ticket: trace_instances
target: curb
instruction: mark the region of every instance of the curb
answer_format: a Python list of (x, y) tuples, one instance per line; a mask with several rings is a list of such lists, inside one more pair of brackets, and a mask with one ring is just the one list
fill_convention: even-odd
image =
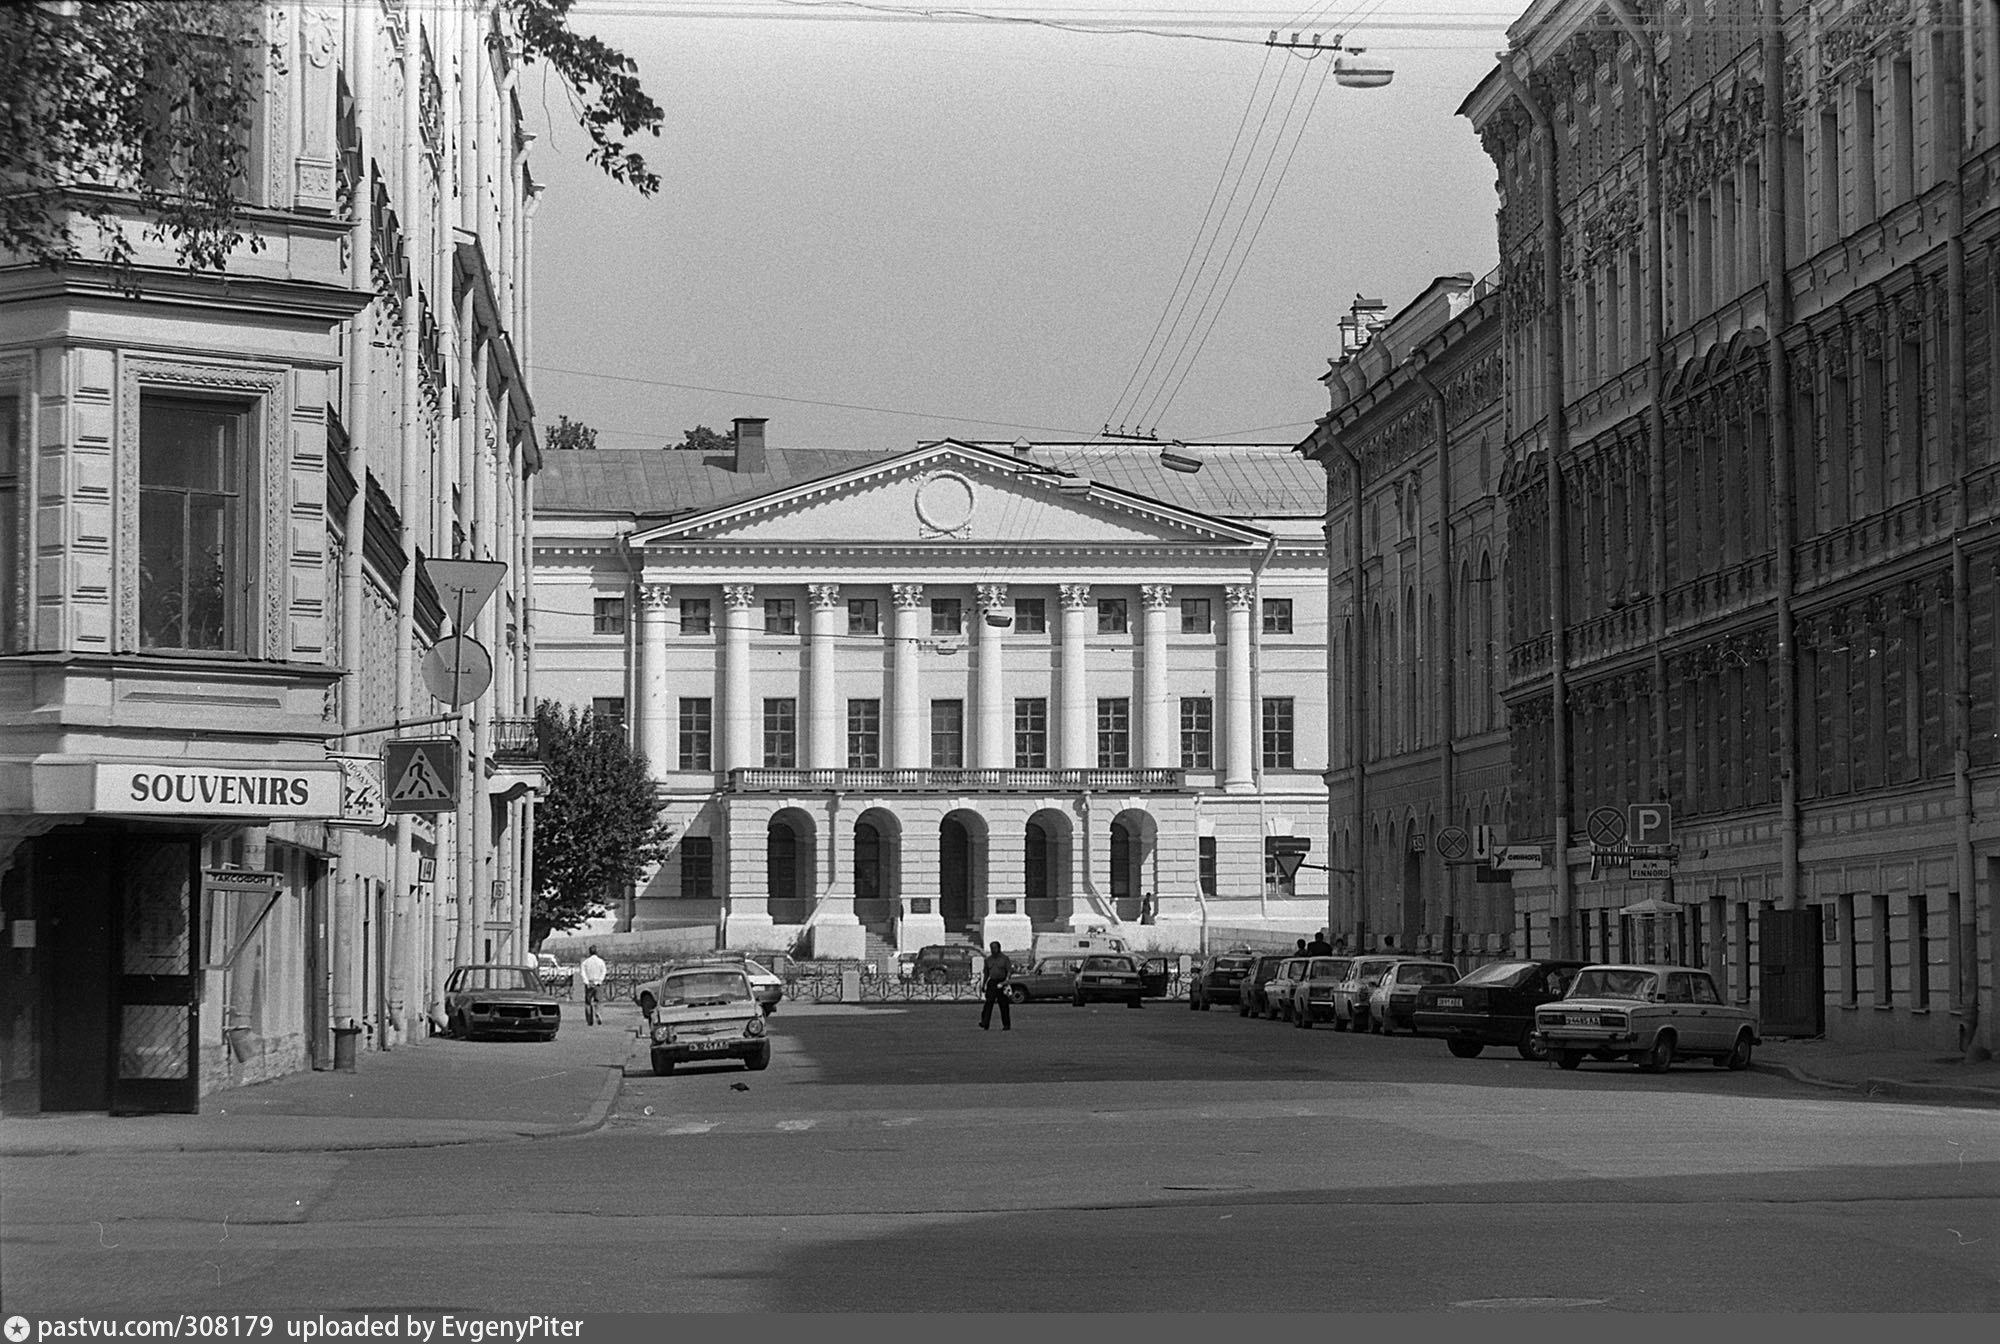
[(1976, 1106), (2000, 1106), (2000, 1089), (1948, 1083), (1924, 1083), (1872, 1076), (1859, 1082), (1831, 1080), (1811, 1074), (1787, 1062), (1753, 1061), (1750, 1067), (1754, 1071), (1784, 1076), (1797, 1083), (1861, 1095), (1919, 1102)]

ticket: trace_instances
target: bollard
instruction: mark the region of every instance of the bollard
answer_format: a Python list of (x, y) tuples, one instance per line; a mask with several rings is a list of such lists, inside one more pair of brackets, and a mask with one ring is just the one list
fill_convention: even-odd
[(841, 1001), (845, 1003), (858, 1003), (861, 999), (860, 972), (852, 968), (841, 971)]
[(355, 1072), (357, 1068), (357, 1039), (363, 1030), (359, 1025), (334, 1026), (334, 1067), (335, 1071)]

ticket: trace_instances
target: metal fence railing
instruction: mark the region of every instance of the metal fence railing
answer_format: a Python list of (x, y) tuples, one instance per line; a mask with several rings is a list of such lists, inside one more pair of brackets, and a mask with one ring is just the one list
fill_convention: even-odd
[[(813, 1003), (844, 1003), (849, 971), (854, 973), (861, 1003), (979, 1002), (983, 996), (981, 981), (975, 977), (957, 981), (930, 982), (883, 971), (869, 962), (802, 961), (785, 963), (781, 971), (786, 1001)], [(605, 1005), (636, 1001), (638, 987), (662, 976), (677, 962), (673, 960), (610, 963), (599, 997)], [(1190, 980), (1176, 968), (1170, 970), (1163, 999), (1186, 999)], [(581, 981), (573, 981), (567, 988), (556, 987), (555, 991), (566, 999), (581, 1000)]]

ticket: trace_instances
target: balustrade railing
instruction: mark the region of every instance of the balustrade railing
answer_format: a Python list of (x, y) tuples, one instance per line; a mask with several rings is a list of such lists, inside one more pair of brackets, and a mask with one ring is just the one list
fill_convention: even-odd
[(536, 722), (533, 718), (496, 718), (491, 721), (491, 740), (493, 757), (497, 760), (539, 760), (539, 741)]
[(1034, 793), (1077, 792), (1136, 793), (1181, 791), (1185, 786), (1185, 771), (1175, 768), (1083, 769), (984, 769), (960, 768), (850, 769), (797, 769), (741, 768), (729, 771), (729, 792), (738, 793), (856, 792), (861, 793), (928, 792), (967, 793), (1019, 792)]
[(1947, 488), (1925, 494), (1832, 531), (1808, 539), (1794, 549), (1798, 583), (1804, 587), (1836, 576), (1848, 569), (1878, 561), (1927, 541), (1945, 536), (1950, 527), (1952, 490)]

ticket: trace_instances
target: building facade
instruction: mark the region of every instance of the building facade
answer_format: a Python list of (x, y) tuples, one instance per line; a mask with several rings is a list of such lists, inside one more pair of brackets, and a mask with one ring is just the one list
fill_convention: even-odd
[[(264, 247), (237, 250), (223, 275), (178, 270), (168, 248), (138, 237), (136, 294), (111, 284), (101, 267), (0, 265), (0, 891), (8, 971), (0, 980), (0, 1102), (8, 1112), (197, 1109), (202, 1094), (421, 1036), (453, 960), (524, 956), (534, 749), (518, 729), (529, 697), (529, 484), (538, 456), (525, 378), (527, 219), (532, 203), (505, 11), (491, 3), (386, 3), (258, 8), (272, 58), (262, 72), (244, 221)], [(442, 774), (458, 774), (457, 811), (384, 815), (380, 748), (394, 735), (438, 738)], [(491, 686), (453, 712), (420, 677), (426, 650), (445, 633), (473, 635), (491, 652)], [(436, 558), (504, 564), (498, 594), (457, 631), (424, 564)], [(437, 806), (434, 790), (402, 790), (412, 802)]]
[(1507, 643), (1500, 577), (1507, 552), (1506, 512), (1498, 490), (1504, 447), (1500, 312), (1491, 277), (1477, 283), (1470, 275), (1442, 277), (1393, 317), (1374, 316), (1376, 301), (1359, 301), (1341, 323), (1346, 347), (1325, 376), (1332, 408), (1299, 450), (1325, 467), (1329, 482), (1329, 700), (1333, 707), (1328, 785), (1336, 885), (1334, 922), (1356, 947), (1478, 958), (1511, 949), (1514, 925), (1511, 889), (1493, 865), (1476, 861), (1476, 838), (1503, 825), (1509, 808), (1511, 759), (1499, 655)]
[[(550, 698), (623, 716), (658, 785), (673, 852), (629, 903), (628, 927), (710, 929), (731, 948), (809, 947), (819, 956), (879, 958), (949, 937), (1027, 948), (1035, 931), (1118, 927), (1138, 945), (1192, 951), (1217, 938), (1296, 936), (1326, 926), (1324, 476), (1279, 445), (999, 444), (941, 441), (898, 452), (812, 452), (765, 445), (763, 420), (741, 420), (730, 454), (630, 450), (550, 452), (538, 490), (536, 535), (542, 688)], [(1310, 866), (1286, 875), (1276, 855), (1293, 839), (1311, 841)]]
[[(1710, 967), (1777, 1032), (1914, 1048), (1991, 1047), (1996, 863), (1995, 641), (2000, 539), (1993, 416), (2000, 133), (2000, 21), (1990, 6), (1963, 4), (1548, 0), (1516, 22), (1503, 60), (1463, 105), (1498, 170), (1506, 446), (1501, 482), (1508, 522), (1505, 693), (1512, 748), (1511, 838), (1545, 846), (1547, 869), (1515, 876), (1519, 943), (1589, 956), (1676, 955)], [(1647, 857), (1663, 879), (1632, 884), (1614, 864)], [(1670, 826), (1632, 835), (1635, 803)]]

